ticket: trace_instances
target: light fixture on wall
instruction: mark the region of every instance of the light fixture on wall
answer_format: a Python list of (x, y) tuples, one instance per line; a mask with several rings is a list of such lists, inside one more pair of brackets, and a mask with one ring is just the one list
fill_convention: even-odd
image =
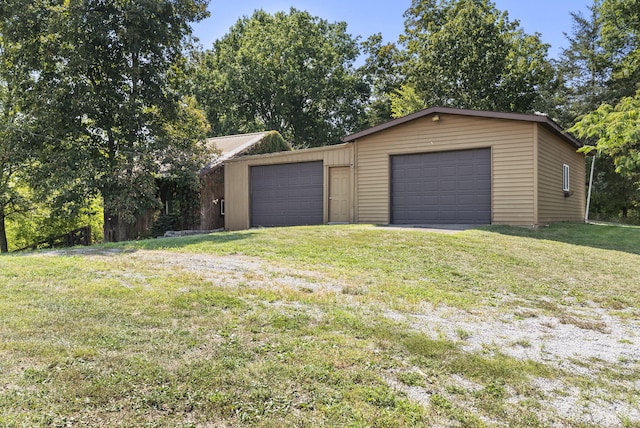
[(440, 119), (439, 115), (435, 115), (432, 117), (432, 121), (435, 122), (439, 121)]

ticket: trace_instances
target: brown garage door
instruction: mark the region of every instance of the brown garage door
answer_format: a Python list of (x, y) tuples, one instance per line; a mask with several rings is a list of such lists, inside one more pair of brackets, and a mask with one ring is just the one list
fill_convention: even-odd
[(283, 226), (323, 224), (323, 161), (298, 163), (257, 166), (250, 167), (250, 184), (251, 226)]
[(489, 148), (480, 149), (391, 156), (391, 222), (395, 224), (489, 224), (491, 220), (491, 153)]

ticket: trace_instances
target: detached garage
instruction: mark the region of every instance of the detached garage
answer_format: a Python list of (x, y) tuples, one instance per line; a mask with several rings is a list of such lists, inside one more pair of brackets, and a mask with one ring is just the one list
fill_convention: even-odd
[(546, 116), (443, 108), (436, 107), (424, 110), (345, 137), (342, 145), (249, 157), (229, 161), (225, 170), (227, 205), (226, 229), (234, 230), (257, 226), (312, 224), (340, 222), (387, 224), (503, 224), (533, 226), (560, 221), (583, 221), (585, 196), (585, 156), (577, 151), (582, 144)]

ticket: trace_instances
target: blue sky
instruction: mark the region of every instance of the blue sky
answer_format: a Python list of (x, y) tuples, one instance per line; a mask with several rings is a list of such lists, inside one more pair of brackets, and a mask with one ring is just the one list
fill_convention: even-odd
[[(347, 21), (348, 31), (354, 36), (360, 36), (364, 39), (372, 34), (381, 32), (386, 42), (396, 41), (404, 29), (403, 13), (411, 5), (411, 0), (229, 0), (211, 0), (209, 7), (211, 17), (195, 25), (194, 30), (204, 48), (210, 48), (213, 42), (227, 33), (229, 29), (240, 17), (252, 14), (255, 9), (263, 9), (268, 12), (287, 11), (292, 7), (309, 12), (314, 15), (332, 22), (339, 21)], [(536, 32), (541, 33), (543, 42), (550, 44), (550, 57), (558, 57), (562, 47), (567, 47), (567, 41), (562, 32), (571, 33), (571, 23), (570, 12), (582, 11), (586, 15), (592, 0), (493, 0), (498, 9), (508, 11), (511, 20), (518, 19), (525, 31), (530, 34)]]

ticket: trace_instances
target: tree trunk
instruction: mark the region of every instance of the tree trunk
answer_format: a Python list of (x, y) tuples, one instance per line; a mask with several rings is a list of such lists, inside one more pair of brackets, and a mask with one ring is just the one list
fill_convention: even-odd
[(4, 207), (0, 205), (0, 253), (7, 253), (8, 251), (8, 244), (6, 234), (5, 220), (5, 216)]
[(116, 222), (113, 217), (110, 213), (109, 214), (106, 208), (104, 210), (104, 215), (103, 220), (104, 218), (103, 228), (104, 238), (104, 242), (115, 242), (115, 226), (114, 228)]

